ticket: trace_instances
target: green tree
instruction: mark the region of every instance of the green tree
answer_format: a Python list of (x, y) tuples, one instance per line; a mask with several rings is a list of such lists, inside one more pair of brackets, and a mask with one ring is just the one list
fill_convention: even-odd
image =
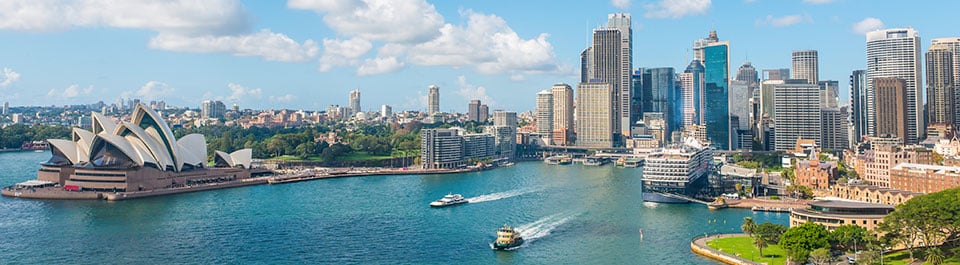
[(810, 252), (810, 259), (813, 263), (821, 265), (825, 265), (829, 263), (832, 259), (831, 253), (829, 248), (820, 248)]
[[(922, 242), (924, 246), (938, 245), (942, 242), (954, 242), (960, 239), (960, 198), (960, 187), (915, 197), (900, 205), (896, 206), (895, 211), (887, 215), (882, 223), (878, 226), (878, 230), (884, 234), (885, 240), (892, 243), (901, 243), (908, 247), (913, 248), (915, 242)], [(914, 255), (910, 250), (912, 260)]]
[(759, 237), (754, 237), (753, 240), (753, 245), (758, 249), (760, 257), (764, 257), (762, 250), (763, 248), (768, 246), (768, 242), (763, 239)]
[(811, 188), (804, 186), (795, 184), (791, 184), (793, 185), (788, 186), (786, 190), (787, 193), (791, 194), (793, 197), (801, 199), (808, 199), (813, 197), (813, 192)]
[(830, 247), (829, 240), (829, 233), (824, 226), (812, 222), (808, 222), (798, 226), (789, 228), (780, 238), (779, 244), (783, 249), (787, 251), (788, 258), (792, 261), (797, 262), (805, 262), (811, 250)]
[(753, 231), (756, 226), (756, 224), (752, 217), (745, 217), (743, 222), (741, 226), (742, 231), (746, 234), (751, 237), (753, 236)]
[(837, 227), (831, 231), (829, 240), (831, 244), (839, 250), (853, 250), (855, 251), (864, 249), (867, 244), (876, 240), (865, 228), (852, 224), (848, 224)]
[(863, 264), (873, 264), (879, 262), (880, 258), (880, 253), (876, 251), (872, 250), (862, 251), (858, 256), (858, 262), (862, 263)]
[(925, 258), (926, 262), (928, 262), (934, 265), (936, 265), (943, 264), (945, 257), (942, 251), (939, 247), (934, 246), (929, 248), (925, 251)]

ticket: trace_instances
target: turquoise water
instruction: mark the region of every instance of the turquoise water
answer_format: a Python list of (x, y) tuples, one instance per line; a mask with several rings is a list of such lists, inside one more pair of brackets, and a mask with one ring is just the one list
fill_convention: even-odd
[[(750, 216), (758, 220), (787, 224), (789, 215), (733, 209), (710, 211), (700, 204), (674, 205), (642, 203), (639, 170), (612, 167), (554, 166), (531, 162), (484, 172), (448, 175), (363, 177), (321, 180), (280, 185), (264, 185), (117, 202), (97, 201), (53, 201), (0, 198), (0, 264), (101, 264), (105, 263), (190, 264), (293, 264), (297, 263), (436, 264), (720, 264), (693, 254), (688, 247), (691, 238), (705, 233), (736, 232), (743, 217)], [(35, 178), (38, 162), (48, 159), (49, 153), (0, 153), (0, 186)], [(507, 223), (520, 228), (528, 242), (515, 251), (503, 252), (490, 250), (496, 228)], [(460, 193), (474, 202), (463, 205), (433, 209), (427, 204), (449, 192)]]

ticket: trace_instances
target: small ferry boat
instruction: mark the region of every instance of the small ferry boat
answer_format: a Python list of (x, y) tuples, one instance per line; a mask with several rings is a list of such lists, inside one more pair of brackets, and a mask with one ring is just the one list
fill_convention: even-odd
[(601, 166), (603, 165), (605, 161), (601, 158), (595, 157), (588, 157), (583, 163), (583, 165), (590, 166)]
[(625, 161), (623, 166), (629, 168), (636, 168), (641, 166), (643, 161), (643, 160), (636, 158), (630, 158), (632, 159), (628, 159)]
[(496, 250), (508, 250), (512, 248), (517, 247), (523, 244), (524, 240), (520, 234), (520, 232), (509, 226), (505, 224), (505, 225), (497, 230), (497, 239), (493, 243), (493, 248)]
[(712, 210), (716, 210), (726, 208), (728, 207), (728, 205), (723, 197), (717, 197), (714, 201), (708, 204), (707, 205), (708, 209)]
[(619, 157), (615, 162), (615, 166), (619, 167), (623, 167), (625, 166), (626, 158), (624, 157)]
[(468, 202), (462, 195), (458, 194), (449, 194), (436, 201), (430, 203), (430, 206), (435, 207), (441, 207), (459, 204), (466, 203)]

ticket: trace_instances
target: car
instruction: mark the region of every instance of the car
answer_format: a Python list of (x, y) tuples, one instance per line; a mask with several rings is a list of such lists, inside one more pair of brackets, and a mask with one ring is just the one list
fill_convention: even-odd
[(847, 257), (847, 259), (848, 263), (852, 264), (856, 263), (856, 261), (854, 257)]

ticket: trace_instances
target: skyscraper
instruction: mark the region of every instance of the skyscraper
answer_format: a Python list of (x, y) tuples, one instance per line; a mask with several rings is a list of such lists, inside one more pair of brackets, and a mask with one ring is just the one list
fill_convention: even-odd
[(705, 64), (704, 48), (710, 45), (719, 41), (717, 34), (715, 30), (711, 30), (707, 38), (699, 39), (694, 41), (693, 46), (693, 50), (694, 60), (698, 60), (700, 64)]
[(478, 122), (484, 123), (488, 121), (489, 117), (489, 107), (485, 104), (481, 104), (479, 107)]
[(354, 114), (362, 112), (360, 104), (360, 91), (357, 89), (350, 91), (349, 96), (350, 104), (349, 106), (351, 110)]
[(753, 87), (759, 84), (759, 78), (758, 73), (755, 67), (753, 67), (749, 61), (745, 61), (739, 68), (735, 79), (739, 81), (746, 81), (750, 82)]
[(644, 108), (649, 106), (644, 101), (652, 97), (651, 95), (645, 95), (644, 92), (649, 93), (651, 90), (650, 78), (650, 73), (641, 67), (636, 69), (631, 76), (631, 103), (630, 107), (631, 117), (631, 125), (636, 124), (637, 121), (643, 121), (643, 116)]
[(536, 100), (536, 118), (537, 132), (547, 145), (551, 145), (551, 142), (553, 130), (553, 106), (554, 102), (552, 92), (544, 90), (537, 93)]
[(2, 115), (8, 115), (9, 111), (9, 102), (4, 102), (2, 108)]
[(749, 81), (734, 80), (730, 82), (728, 102), (729, 110), (730, 115), (738, 117), (738, 124), (730, 125), (741, 129), (750, 129), (750, 107), (748, 103), (750, 96), (749, 92), (750, 85)]
[(391, 119), (393, 115), (392, 111), (392, 107), (388, 105), (382, 105), (381, 108), (381, 117), (385, 119)]
[(699, 60), (692, 60), (686, 69), (679, 76), (682, 89), (681, 95), (682, 99), (681, 107), (683, 110), (683, 126), (688, 127), (694, 124), (699, 125), (703, 125), (704, 123), (702, 115), (703, 105), (704, 68)]
[(833, 107), (831, 108), (821, 108), (821, 139), (820, 143), (822, 148), (828, 149), (839, 150), (849, 148), (847, 133), (847, 124), (846, 119), (847, 115), (846, 108)]
[(439, 87), (435, 85), (430, 85), (428, 88), (428, 114), (432, 115), (440, 112), (440, 96)]
[(577, 88), (576, 101), (576, 118), (577, 146), (592, 148), (608, 148), (613, 146), (613, 123), (615, 116), (613, 112), (614, 99), (612, 93), (611, 84), (607, 83), (580, 83)]
[(566, 145), (574, 127), (574, 93), (572, 88), (568, 84), (560, 83), (552, 86), (551, 91), (553, 98), (553, 125), (552, 125), (554, 132), (553, 141), (555, 145)]
[(908, 106), (910, 101), (906, 100), (909, 93), (907, 87), (907, 83), (904, 79), (892, 77), (878, 77), (870, 80), (873, 87), (874, 95), (874, 103), (877, 110), (875, 115), (875, 136), (893, 136), (903, 138), (907, 136), (910, 128), (908, 121), (912, 115), (909, 111)]
[[(932, 40), (932, 45), (944, 45), (948, 46), (953, 55), (952, 59), (953, 79), (955, 85), (954, 94), (955, 92), (954, 101), (956, 103), (960, 103), (960, 37), (952, 37), (948, 38), (938, 38)], [(958, 123), (960, 123), (960, 104), (955, 104), (956, 108), (954, 109), (955, 115), (954, 120)]]
[(761, 82), (760, 89), (760, 96), (761, 100), (760, 105), (762, 119), (763, 118), (775, 119), (774, 102), (775, 86), (780, 85), (786, 82), (782, 79), (777, 79), (775, 80), (765, 80)]
[(582, 51), (580, 56), (581, 66), (581, 78), (580, 82), (583, 83), (589, 82), (591, 78), (595, 75), (593, 67), (593, 52), (592, 47), (587, 47)]
[(792, 79), (806, 79), (808, 84), (816, 84), (819, 82), (818, 75), (818, 52), (815, 50), (796, 50), (792, 52), (792, 72), (793, 74)]
[(625, 138), (629, 135), (631, 124), (631, 115), (630, 111), (631, 95), (630, 83), (632, 64), (632, 21), (630, 13), (615, 13), (608, 15), (608, 28), (615, 28), (621, 31), (620, 60), (619, 73), (620, 77), (618, 78), (619, 84), (617, 88), (619, 91), (616, 96), (619, 106), (619, 122), (617, 122), (620, 131), (619, 134)]
[(673, 107), (679, 107), (675, 100), (680, 97), (675, 88), (675, 73), (674, 68), (668, 67), (663, 68), (648, 68), (644, 69), (644, 77), (650, 77), (643, 81), (642, 95), (642, 109), (643, 113), (654, 112), (663, 113), (665, 125), (664, 131), (664, 135), (669, 136), (673, 130), (677, 130), (681, 126), (682, 120), (679, 111)]
[(500, 110), (494, 110), (493, 115), (494, 125), (490, 127), (486, 127), (487, 132), (495, 135), (496, 152), (498, 153), (501, 158), (513, 159), (515, 157), (516, 145), (516, 133), (518, 121), (516, 112), (511, 112)]
[(854, 70), (850, 76), (851, 121), (853, 126), (853, 138), (858, 143), (863, 140), (864, 136), (874, 135), (871, 133), (873, 123), (869, 123), (868, 121), (873, 119), (866, 114), (873, 111), (868, 111), (868, 107), (872, 108), (873, 104), (868, 104), (867, 89), (866, 70)]
[[(911, 28), (895, 28), (871, 31), (866, 34), (867, 74), (868, 86), (873, 88), (874, 94), (879, 93), (872, 82), (878, 77), (890, 77), (899, 78), (905, 81), (906, 89), (905, 99), (907, 129), (903, 141), (908, 144), (916, 144), (925, 132), (925, 128), (922, 108), (923, 104), (921, 85), (921, 67), (920, 38), (918, 32)], [(887, 112), (886, 109), (876, 107), (874, 112), (867, 115), (879, 116), (881, 112)], [(881, 122), (878, 116), (876, 122)], [(879, 129), (876, 133), (880, 133)]]
[(782, 68), (780, 69), (764, 69), (763, 71), (764, 75), (763, 80), (783, 80), (790, 79), (790, 69)]
[[(717, 150), (730, 150), (732, 141), (730, 129), (730, 124), (728, 100), (729, 76), (729, 42), (724, 41), (722, 42), (715, 42), (710, 44), (704, 48), (705, 87), (704, 92), (705, 109), (703, 113), (705, 122), (707, 129), (707, 138)], [(714, 31), (711, 35), (715, 35)]]
[(817, 144), (821, 146), (821, 111), (819, 85), (803, 82), (788, 82), (774, 86), (774, 117), (775, 128), (774, 132), (775, 150), (780, 151), (791, 150), (795, 148), (798, 139), (814, 140)]
[(926, 78), (927, 86), (926, 90), (927, 96), (927, 120), (928, 124), (938, 124), (955, 125), (955, 91), (956, 87), (954, 78), (953, 61), (954, 56), (950, 46), (943, 44), (931, 45), (926, 54), (926, 67), (927, 73)]
[(839, 85), (838, 81), (828, 80), (820, 81), (816, 83), (820, 87), (820, 91), (821, 105), (825, 108), (838, 108), (839, 101), (838, 97), (839, 93)]
[(481, 101), (477, 99), (475, 99), (470, 101), (468, 105), (468, 121), (472, 121), (477, 122), (479, 121), (480, 111)]

